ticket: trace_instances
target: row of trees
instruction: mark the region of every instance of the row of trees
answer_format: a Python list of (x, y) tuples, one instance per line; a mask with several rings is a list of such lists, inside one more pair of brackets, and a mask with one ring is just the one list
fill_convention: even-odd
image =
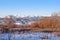
[(41, 17), (41, 19), (32, 23), (31, 24), (32, 28), (37, 28), (44, 29), (48, 29), (49, 31), (48, 27), (49, 28), (52, 30), (58, 30), (59, 32), (60, 26), (60, 17), (58, 13), (56, 14), (51, 15), (53, 16), (47, 17)]
[[(10, 30), (8, 29), (15, 28), (19, 28), (22, 29), (20, 28), (25, 29), (31, 29), (31, 30), (35, 28), (59, 28), (60, 26), (60, 17), (58, 13), (54, 14), (52, 16), (48, 17), (42, 17), (37, 21), (32, 22), (30, 25), (26, 25), (20, 26), (14, 24), (15, 22), (15, 21), (12, 17), (8, 18), (6, 17), (4, 21), (5, 25), (4, 23), (5, 26), (3, 28), (4, 31), (4, 28)], [(19, 29), (17, 29), (17, 30), (18, 30)]]

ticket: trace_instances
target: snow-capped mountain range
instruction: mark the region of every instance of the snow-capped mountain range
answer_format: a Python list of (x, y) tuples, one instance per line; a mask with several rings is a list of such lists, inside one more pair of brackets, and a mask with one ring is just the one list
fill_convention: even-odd
[(13, 18), (14, 19), (16, 23), (14, 24), (20, 25), (29, 24), (29, 23), (37, 20), (40, 19), (40, 16), (35, 16), (31, 17), (29, 16), (23, 17), (19, 17), (11, 15), (3, 17), (0, 17), (0, 23), (2, 23), (3, 22), (5, 18)]

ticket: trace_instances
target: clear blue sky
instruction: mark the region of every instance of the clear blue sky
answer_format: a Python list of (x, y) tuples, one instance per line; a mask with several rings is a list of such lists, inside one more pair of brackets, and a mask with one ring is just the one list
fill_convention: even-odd
[(60, 11), (60, 0), (0, 0), (0, 16), (13, 15), (23, 16), (27, 16), (32, 15), (32, 16), (37, 15), (51, 15), (51, 13), (55, 11), (56, 13), (56, 11)]

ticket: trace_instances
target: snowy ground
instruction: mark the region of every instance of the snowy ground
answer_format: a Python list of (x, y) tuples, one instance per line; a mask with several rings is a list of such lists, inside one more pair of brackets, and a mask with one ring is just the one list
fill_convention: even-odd
[(9, 39), (8, 35), (12, 35), (10, 37), (11, 40), (60, 40), (60, 36), (54, 35), (49, 33), (39, 32), (25, 32), (27, 33), (22, 34), (24, 33), (16, 34), (18, 33), (12, 34), (14, 33), (7, 34), (9, 33), (0, 34), (0, 40), (9, 40)]

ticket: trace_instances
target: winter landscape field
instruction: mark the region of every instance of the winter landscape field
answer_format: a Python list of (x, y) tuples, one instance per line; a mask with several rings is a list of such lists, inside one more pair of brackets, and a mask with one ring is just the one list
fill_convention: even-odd
[[(39, 32), (27, 32), (23, 34), (21, 33), (12, 34), (14, 33), (8, 33), (0, 34), (0, 40), (60, 40), (60, 36), (49, 33)], [(10, 38), (9, 36), (10, 34)]]
[(60, 40), (60, 0), (0, 0), (0, 40)]

